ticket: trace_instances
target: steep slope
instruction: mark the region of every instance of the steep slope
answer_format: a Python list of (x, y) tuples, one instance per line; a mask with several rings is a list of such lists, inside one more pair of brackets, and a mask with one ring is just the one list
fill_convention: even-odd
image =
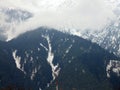
[[(55, 90), (56, 86), (56, 82), (58, 83), (59, 87), (59, 89), (66, 90), (78, 89), (83, 90), (97, 90), (95, 89), (102, 90), (119, 90), (119, 85), (120, 79), (119, 81), (120, 76), (119, 63), (117, 64), (114, 62), (120, 62), (118, 58), (114, 55), (112, 53), (108, 53), (108, 52), (97, 45), (79, 37), (63, 33), (60, 32), (53, 29), (42, 28), (36, 29), (38, 30), (28, 32), (19, 36), (19, 37), (10, 41), (5, 44), (2, 41), (0, 45), (1, 50), (5, 49), (9, 54), (4, 56), (9, 58), (5, 59), (0, 59), (0, 61), (3, 60), (10, 60), (12, 63), (9, 65), (14, 65), (15, 69), (16, 69), (23, 74), (19, 74), (19, 75), (23, 75), (18, 81), (25, 81), (21, 78), (24, 78), (27, 84), (22, 84), (21, 86), (29, 88), (33, 88), (35, 90)], [(2, 58), (2, 50), (1, 53), (0, 58)], [(5, 74), (1, 74), (2, 77)], [(14, 78), (14, 74), (10, 76), (13, 76)], [(117, 70), (117, 72), (114, 71)], [(8, 78), (11, 79), (11, 77)]]
[(18, 69), (16, 67), (14, 60), (12, 56), (11, 50), (7, 45), (7, 43), (3, 42), (0, 41), (0, 89), (3, 90), (10, 89), (10, 88), (14, 89), (12, 88), (16, 89), (20, 89), (24, 88), (22, 89), (28, 88), (28, 85), (32, 85), (32, 82), (23, 74), (25, 73), (23, 73)]
[(120, 28), (119, 30), (120, 27), (119, 18), (117, 22), (116, 20), (116, 22), (111, 24), (101, 31), (99, 32), (97, 32), (93, 34), (89, 35), (90, 34), (84, 34), (84, 37), (86, 35), (87, 39), (93, 40), (92, 41), (97, 43), (102, 47), (110, 51), (111, 52), (112, 52), (116, 55), (120, 56), (120, 40), (119, 42), (120, 36)]

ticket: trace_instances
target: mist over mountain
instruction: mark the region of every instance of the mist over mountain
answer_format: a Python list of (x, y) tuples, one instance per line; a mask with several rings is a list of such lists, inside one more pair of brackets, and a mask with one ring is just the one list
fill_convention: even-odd
[(0, 16), (1, 20), (0, 23), (0, 38), (1, 36), (0, 40), (7, 40), (8, 38), (12, 38), (13, 35), (14, 37), (15, 32), (19, 30), (16, 30), (16, 27), (20, 25), (28, 19), (32, 17), (32, 13), (28, 12), (24, 10), (19, 9), (5, 8), (0, 8)]
[[(120, 2), (117, 1), (116, 0), (114, 5), (113, 1), (103, 0), (95, 0), (91, 2), (90, 0), (51, 0), (53, 1), (45, 0), (22, 0), (3, 0), (5, 1), (0, 1), (0, 9), (1, 7), (0, 13), (1, 11), (0, 17), (3, 19), (5, 19), (1, 21), (0, 20), (1, 27), (0, 25), (1, 29), (7, 30), (7, 34), (5, 35), (8, 37), (8, 41), (9, 40), (19, 35), (20, 34), (30, 30), (33, 30), (42, 26), (53, 28), (57, 28), (56, 29), (61, 31), (65, 30), (65, 31), (69, 29), (71, 31), (75, 29), (81, 31), (81, 30), (90, 29), (91, 31), (96, 30), (100, 30), (105, 26), (109, 24), (110, 22), (116, 18), (115, 10), (118, 5), (119, 4), (115, 4)], [(14, 19), (12, 20), (11, 24), (9, 24), (5, 21), (7, 19), (6, 18), (11, 17), (11, 15), (9, 16), (7, 13), (7, 17), (6, 17), (6, 13), (4, 13), (2, 9), (3, 9), (9, 12), (12, 10), (16, 11), (16, 15), (17, 14), (19, 19), (22, 21), (20, 22), (19, 22)], [(23, 18), (28, 20), (23, 21), (23, 19), (21, 19), (20, 18)], [(20, 14), (20, 10), (21, 11), (23, 11), (22, 14)], [(14, 17), (14, 16), (12, 13), (12, 17)], [(32, 16), (30, 14), (31, 12)], [(5, 16), (4, 17), (4, 18), (1, 17)], [(5, 25), (6, 27), (3, 26)], [(19, 12), (17, 12), (18, 10)], [(16, 2), (18, 3), (15, 3)], [(15, 15), (15, 12), (14, 13)], [(26, 14), (27, 13), (29, 14)], [(27, 17), (29, 18), (26, 18)]]
[(120, 0), (59, 0), (4, 0), (0, 2), (0, 68), (0, 86), (0, 90), (4, 90), (9, 89), (14, 90), (77, 90), (120, 90)]

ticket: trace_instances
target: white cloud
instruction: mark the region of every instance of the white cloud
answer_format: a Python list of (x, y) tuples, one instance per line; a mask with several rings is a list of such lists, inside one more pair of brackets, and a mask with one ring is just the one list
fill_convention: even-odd
[(26, 21), (18, 25), (17, 26), (16, 30), (14, 33), (14, 35), (19, 35), (22, 31), (22, 33), (26, 31), (26, 30), (30, 30), (41, 26), (46, 26), (59, 29), (60, 28), (64, 28), (87, 29), (85, 28), (94, 29), (99, 29), (104, 26), (110, 21), (108, 20), (114, 19), (115, 16), (112, 10), (113, 10), (113, 7), (104, 0), (0, 0), (0, 7), (14, 8), (18, 8), (26, 10), (33, 13), (34, 15), (33, 17)]

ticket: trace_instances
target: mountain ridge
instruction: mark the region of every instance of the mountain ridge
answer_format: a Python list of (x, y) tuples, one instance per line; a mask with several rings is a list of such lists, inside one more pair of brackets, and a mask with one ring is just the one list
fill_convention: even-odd
[[(94, 89), (99, 89), (108, 90), (115, 90), (112, 88), (117, 88), (116, 90), (119, 88), (119, 79), (115, 85), (113, 83), (117, 81), (112, 77), (120, 78), (118, 77), (120, 76), (114, 76), (110, 73), (117, 75), (116, 71), (115, 74), (112, 69), (108, 72), (106, 70), (108, 64), (109, 66), (109, 61), (111, 60), (115, 60), (119, 61), (119, 58), (114, 55), (109, 53), (105, 50), (100, 47), (96, 44), (76, 36), (71, 35), (60, 32), (53, 29), (49, 30), (45, 28), (38, 28), (37, 30), (28, 32), (24, 34), (23, 34), (16, 38), (8, 42), (7, 41), (4, 50), (11, 52), (9, 53), (12, 58), (11, 60), (14, 64), (15, 65), (16, 64), (16, 68), (15, 66), (13, 67), (17, 69), (22, 73), (20, 77), (21, 77), (21, 82), (24, 82), (22, 75), (25, 75), (26, 81), (25, 87), (22, 83), (21, 85), (22, 87), (29, 88), (28, 84), (29, 86), (30, 84), (32, 89), (33, 88), (37, 90), (42, 89), (55, 90), (56, 85), (55, 84), (56, 80), (58, 80), (59, 88), (60, 90), (61, 86), (63, 90), (72, 90), (72, 88), (87, 90)], [(54, 72), (58, 70), (59, 70), (58, 76), (54, 78), (52, 73), (56, 73)], [(54, 55), (54, 57), (49, 57), (49, 55)], [(18, 58), (20, 61), (16, 63), (15, 62), (16, 62)], [(111, 77), (107, 77), (107, 72), (110, 76)], [(53, 69), (52, 68), (56, 67), (57, 65), (57, 68)], [(52, 60), (52, 64), (50, 64), (51, 62), (51, 58)], [(12, 53), (14, 53), (13, 57)], [(119, 67), (115, 67), (113, 68), (117, 68)], [(70, 81), (68, 80), (73, 79)], [(20, 66), (17, 65), (20, 64)], [(88, 81), (89, 78), (89, 83)], [(19, 82), (18, 85), (20, 84)]]

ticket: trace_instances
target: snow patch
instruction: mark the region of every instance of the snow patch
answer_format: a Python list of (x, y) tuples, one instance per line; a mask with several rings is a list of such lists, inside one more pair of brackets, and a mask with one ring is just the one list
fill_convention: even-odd
[(71, 63), (73, 61), (69, 60), (68, 63)]
[(12, 54), (16, 64), (17, 68), (25, 73), (23, 68), (22, 68), (20, 63), (21, 61), (21, 57), (20, 57), (15, 54), (17, 54), (17, 50), (15, 50), (15, 52), (14, 50)]
[(42, 90), (40, 87), (39, 90)]
[(40, 44), (41, 48), (42, 46), (47, 52), (48, 50), (46, 46), (44, 46), (41, 42)]
[(117, 74), (117, 76), (120, 76), (120, 61), (114, 60), (110, 60), (110, 61), (107, 66), (106, 68), (107, 76), (109, 79), (110, 77), (110, 72), (113, 72)]
[(32, 49), (31, 52), (30, 50), (31, 54), (33, 53)]
[(30, 61), (32, 62), (33, 61), (33, 57), (30, 57)]
[(66, 55), (67, 54), (68, 54), (73, 45), (70, 45), (65, 52), (64, 57), (63, 55), (63, 59)]
[(33, 80), (35, 75), (37, 72), (37, 68), (35, 68), (32, 72), (31, 76), (31, 80)]
[(13, 53), (13, 57), (15, 61), (16, 65), (18, 69), (21, 69), (20, 60), (21, 62), (21, 57), (17, 56), (16, 55), (17, 51), (16, 49)]
[(82, 69), (82, 73), (85, 73), (85, 71), (86, 70)]
[(66, 51), (66, 53), (70, 53), (69, 52), (73, 45), (70, 45)]
[(38, 48), (38, 51), (40, 51), (40, 48)]
[(28, 59), (29, 55), (26, 51), (25, 53), (25, 54)]

